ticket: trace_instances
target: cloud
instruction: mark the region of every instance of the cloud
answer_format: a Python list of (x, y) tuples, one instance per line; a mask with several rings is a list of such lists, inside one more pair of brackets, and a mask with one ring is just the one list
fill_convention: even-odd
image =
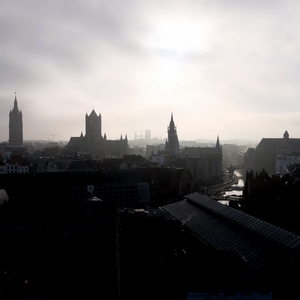
[[(298, 14), (299, 4), (295, 1), (253, 1), (249, 2), (233, 1), (116, 1), (60, 1), (56, 0), (49, 2), (28, 0), (12, 1), (3, 0), (0, 12), (0, 69), (0, 109), (2, 113), (0, 120), (0, 140), (8, 139), (8, 114), (13, 104), (14, 92), (18, 92), (19, 105), (24, 114), (24, 137), (30, 140), (50, 131), (66, 140), (84, 130), (84, 116), (93, 109), (102, 114), (104, 130), (112, 139), (136, 130), (150, 129), (157, 135), (165, 137), (171, 111), (173, 111), (180, 139), (194, 139), (200, 136), (214, 139), (218, 134), (231, 138), (248, 136), (259, 140), (261, 136), (291, 129), (297, 132), (296, 112), (300, 111), (298, 79), (300, 62), (298, 56), (299, 42), (298, 35), (299, 21)], [(264, 120), (277, 123), (269, 126)]]

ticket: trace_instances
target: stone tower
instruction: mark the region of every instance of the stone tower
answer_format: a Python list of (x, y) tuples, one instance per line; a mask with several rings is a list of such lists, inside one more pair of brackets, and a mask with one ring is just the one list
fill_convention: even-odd
[(102, 139), (102, 135), (101, 130), (102, 132), (101, 123), (101, 114), (97, 115), (95, 111), (93, 110), (88, 116), (87, 113), (85, 118), (86, 124), (86, 137), (89, 143), (93, 143)]
[(18, 109), (18, 106), (16, 94), (15, 92), (14, 108), (10, 111), (9, 116), (9, 144), (12, 146), (22, 146), (23, 144), (23, 131), (22, 114), (21, 110)]
[(168, 139), (166, 142), (166, 150), (169, 154), (169, 157), (174, 157), (178, 156), (179, 152), (179, 141), (178, 139), (176, 127), (174, 123), (173, 116), (173, 112), (171, 115), (171, 119), (170, 123), (168, 127)]

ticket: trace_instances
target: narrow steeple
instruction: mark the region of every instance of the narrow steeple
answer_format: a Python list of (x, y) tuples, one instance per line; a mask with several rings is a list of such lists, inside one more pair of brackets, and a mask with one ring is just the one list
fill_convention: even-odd
[(23, 145), (23, 127), (22, 114), (21, 110), (18, 109), (17, 97), (15, 92), (14, 106), (12, 110), (10, 111), (9, 116), (9, 144), (13, 146), (19, 146)]
[(15, 96), (14, 105), (14, 109), (18, 110), (17, 97), (17, 92), (15, 92)]
[(170, 157), (176, 157), (179, 153), (179, 144), (176, 127), (174, 122), (173, 115), (173, 111), (171, 114), (171, 118), (170, 123), (168, 127), (168, 138), (166, 142), (165, 148), (167, 152), (168, 152)]
[(169, 129), (174, 130), (175, 128), (175, 126), (173, 118), (173, 111), (171, 114), (171, 118), (169, 126)]
[(216, 148), (221, 148), (220, 145), (219, 139), (219, 135), (218, 134), (216, 144)]

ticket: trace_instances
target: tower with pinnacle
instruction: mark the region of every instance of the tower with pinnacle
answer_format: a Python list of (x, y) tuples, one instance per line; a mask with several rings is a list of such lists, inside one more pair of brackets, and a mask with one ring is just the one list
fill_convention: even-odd
[(168, 139), (166, 142), (166, 150), (168, 153), (170, 158), (171, 157), (177, 157), (179, 153), (179, 141), (178, 139), (176, 127), (173, 118), (173, 113), (171, 113), (171, 118), (170, 123), (167, 130), (168, 130)]
[(18, 106), (16, 93), (15, 92), (14, 108), (10, 111), (9, 116), (9, 144), (12, 146), (22, 146), (23, 144), (23, 129), (22, 114), (21, 110), (19, 110)]

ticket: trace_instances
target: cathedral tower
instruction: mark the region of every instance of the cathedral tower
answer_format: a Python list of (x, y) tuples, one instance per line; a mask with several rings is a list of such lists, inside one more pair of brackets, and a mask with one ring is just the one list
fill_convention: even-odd
[(9, 116), (9, 144), (12, 146), (22, 146), (23, 144), (23, 131), (22, 114), (21, 110), (18, 109), (18, 106), (16, 94), (15, 92), (14, 108), (10, 111)]
[(93, 110), (90, 115), (86, 115), (85, 119), (86, 123), (86, 138), (87, 138), (89, 142), (94, 142), (99, 140), (102, 139), (102, 135), (101, 130), (102, 132), (101, 123), (101, 114), (97, 115), (95, 111)]
[(171, 115), (171, 120), (168, 129), (168, 139), (166, 142), (166, 150), (169, 154), (170, 157), (174, 157), (178, 156), (179, 152), (179, 144), (176, 127), (174, 123), (173, 116), (173, 112)]

